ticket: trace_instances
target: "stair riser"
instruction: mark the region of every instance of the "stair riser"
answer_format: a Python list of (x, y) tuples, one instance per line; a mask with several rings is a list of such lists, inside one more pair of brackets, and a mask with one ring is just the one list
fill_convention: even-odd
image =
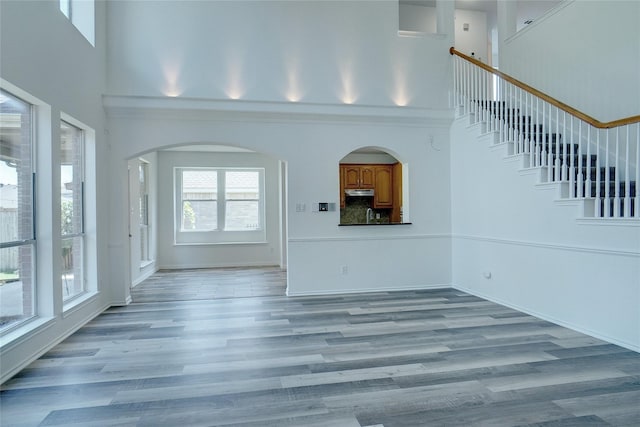
[[(589, 197), (597, 197), (596, 184), (592, 182), (590, 194), (587, 188), (584, 194)], [(619, 190), (618, 197), (626, 197), (626, 187), (624, 181), (619, 184)], [(630, 191), (629, 197), (636, 198), (636, 189), (635, 182), (631, 182)], [(609, 196), (614, 198), (615, 194), (615, 182), (610, 182), (609, 189)], [(600, 186), (600, 196), (603, 197), (605, 196), (605, 183), (602, 182)], [(577, 190), (577, 184), (576, 187)]]
[[(614, 217), (615, 213), (615, 199), (610, 196), (609, 203), (609, 213), (610, 213), (609, 217)], [(629, 198), (630, 217), (634, 217), (636, 213), (635, 210), (635, 198)], [(606, 217), (605, 206), (605, 199), (601, 197), (600, 202), (600, 211), (601, 213), (600, 217)], [(619, 203), (620, 213), (624, 214), (625, 210), (625, 199), (620, 197)]]

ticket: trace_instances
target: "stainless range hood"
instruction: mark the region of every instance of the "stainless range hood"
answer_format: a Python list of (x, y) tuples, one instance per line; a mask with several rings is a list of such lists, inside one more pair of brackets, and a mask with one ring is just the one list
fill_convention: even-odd
[(346, 189), (344, 193), (348, 196), (355, 197), (370, 197), (374, 196), (374, 190), (372, 189)]

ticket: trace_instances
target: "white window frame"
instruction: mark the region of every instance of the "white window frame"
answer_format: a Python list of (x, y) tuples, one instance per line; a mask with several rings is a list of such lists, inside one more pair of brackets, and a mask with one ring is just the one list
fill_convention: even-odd
[[(181, 245), (241, 244), (266, 243), (265, 193), (265, 168), (259, 167), (239, 167), (235, 168), (225, 167), (174, 167), (174, 245)], [(198, 170), (217, 171), (218, 175), (217, 186), (217, 228), (210, 230), (182, 230), (182, 209), (183, 205), (182, 190), (182, 171), (196, 171)], [(228, 171), (246, 171), (259, 173), (259, 223), (257, 229), (245, 230), (224, 230), (226, 211), (226, 201), (224, 173)]]
[(0, 248), (5, 249), (12, 248), (31, 247), (31, 269), (30, 274), (32, 283), (31, 286), (31, 314), (14, 322), (9, 323), (5, 326), (0, 328), (0, 336), (4, 336), (20, 328), (38, 317), (38, 292), (37, 269), (37, 255), (36, 227), (37, 221), (36, 202), (37, 198), (36, 189), (36, 134), (36, 109), (34, 104), (20, 95), (17, 95), (9, 89), (2, 88), (2, 90), (12, 97), (25, 103), (29, 109), (30, 122), (29, 131), (30, 155), (31, 193), (31, 204), (32, 208), (31, 217), (31, 236), (18, 236), (18, 240), (0, 242)]
[[(60, 125), (65, 124), (74, 128), (80, 132), (79, 142), (80, 158), (80, 169), (79, 173), (80, 183), (73, 184), (80, 187), (74, 190), (80, 191), (80, 206), (78, 211), (80, 216), (80, 229), (70, 233), (61, 233), (61, 243), (66, 240), (80, 241), (80, 250), (74, 252), (80, 254), (79, 265), (74, 265), (74, 274), (79, 271), (81, 276), (77, 279), (73, 278), (75, 287), (75, 280), (79, 280), (81, 285), (80, 291), (70, 296), (63, 297), (63, 303), (68, 304), (74, 300), (84, 295), (87, 291), (86, 266), (86, 246), (85, 223), (86, 211), (85, 206), (86, 202), (85, 197), (85, 181), (86, 158), (85, 154), (86, 138), (86, 134), (85, 129), (77, 125), (67, 118), (63, 117), (60, 121)], [(66, 281), (64, 268), (61, 264), (62, 271), (61, 280)], [(68, 286), (68, 283), (63, 283), (63, 286)], [(62, 168), (62, 162), (58, 167)], [(62, 200), (59, 205), (62, 206)]]
[[(139, 192), (138, 197), (140, 205), (144, 204), (144, 214), (142, 211), (142, 205), (140, 208), (139, 222), (140, 244), (140, 267), (143, 268), (151, 263), (153, 260), (151, 256), (150, 236), (151, 230), (149, 206), (150, 196), (150, 185), (149, 181), (150, 177), (150, 163), (142, 158), (138, 158), (138, 172)], [(141, 179), (141, 175), (144, 175), (144, 184)]]
[(69, 20), (90, 44), (95, 47), (95, 0), (59, 0), (59, 9)]

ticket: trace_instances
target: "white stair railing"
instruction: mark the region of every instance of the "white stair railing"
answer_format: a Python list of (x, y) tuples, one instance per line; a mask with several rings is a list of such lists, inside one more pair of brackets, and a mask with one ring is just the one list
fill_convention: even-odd
[(560, 183), (568, 188), (567, 197), (591, 202), (594, 217), (640, 219), (640, 192), (638, 188), (640, 181), (640, 115), (607, 123), (602, 123), (538, 91), (451, 48), (450, 52), (453, 56), (453, 105), (458, 115), (469, 116), (472, 124), (482, 124), (484, 132), (495, 134), (497, 143), (508, 144), (510, 154), (523, 156), (525, 165), (531, 168), (542, 168), (542, 181)]

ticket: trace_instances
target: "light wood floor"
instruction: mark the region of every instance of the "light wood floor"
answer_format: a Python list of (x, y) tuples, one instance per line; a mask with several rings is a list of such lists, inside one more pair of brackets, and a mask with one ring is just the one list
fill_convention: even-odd
[(131, 293), (133, 302), (151, 302), (168, 301), (201, 300), (243, 297), (284, 296), (286, 291), (286, 272), (278, 267), (242, 268), (232, 268), (195, 269), (183, 270), (161, 270), (140, 284), (132, 288)]
[(111, 308), (3, 385), (0, 397), (2, 426), (60, 425), (69, 426), (348, 426), (640, 426), (640, 355), (453, 289), (334, 296), (292, 297), (277, 296), (141, 303)]

